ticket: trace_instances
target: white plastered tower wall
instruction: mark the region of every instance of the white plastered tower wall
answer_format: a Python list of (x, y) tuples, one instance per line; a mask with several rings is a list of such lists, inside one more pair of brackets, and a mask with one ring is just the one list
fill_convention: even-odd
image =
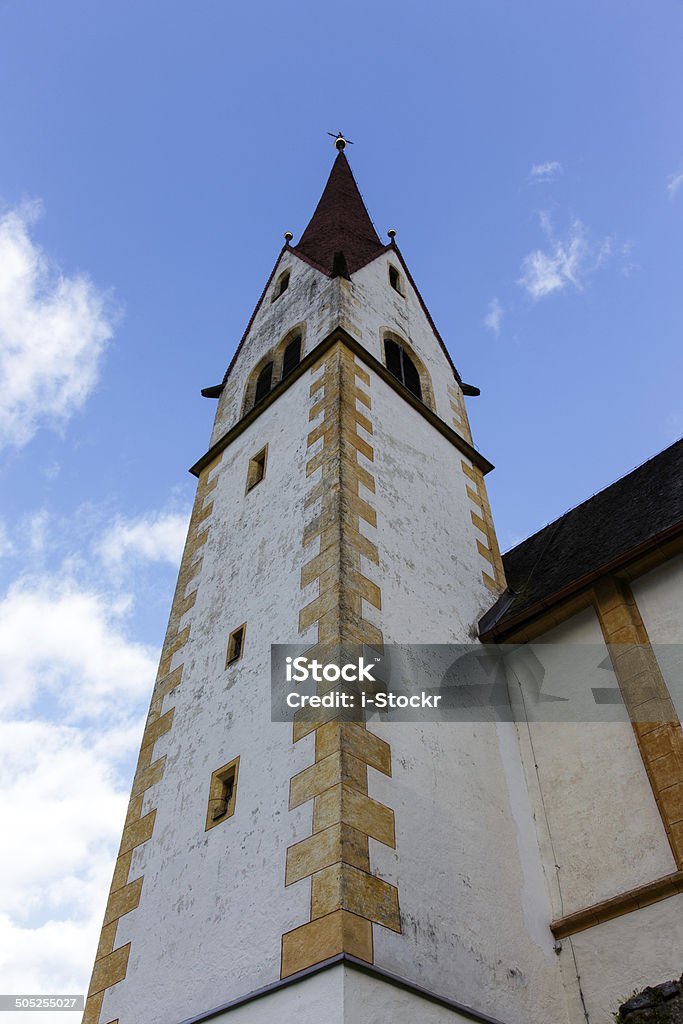
[[(392, 745), (393, 777), (372, 776), (371, 795), (395, 808), (397, 835), (395, 852), (378, 845), (373, 850), (376, 872), (398, 887), (404, 929), (401, 935), (377, 929), (375, 941), (376, 962), (387, 970), (507, 1021), (565, 1020), (567, 1011), (559, 982), (558, 962), (548, 924), (550, 913), (531, 810), (521, 770), (518, 742), (513, 724), (487, 722), (471, 723), (385, 724), (371, 720), (370, 727)], [(400, 397), (382, 381), (373, 381), (378, 528), (382, 567), (382, 623), (386, 643), (472, 644), (478, 620), (491, 603), (491, 593), (481, 577), (486, 564), (478, 552), (460, 453), (412, 410), (399, 409)]]
[[(200, 484), (86, 1009), (86, 1024), (179, 1024), (237, 1000), (219, 1019), (240, 1021), (321, 1019), (359, 1023), (389, 1019), (396, 1023), (492, 1018), (510, 1024), (578, 1021), (573, 994), (567, 1002), (548, 924), (551, 912), (514, 728), (500, 725), (375, 724), (295, 734), (290, 725), (270, 722), (270, 644), (320, 640), (330, 608), (350, 635), (401, 643), (472, 642), (478, 620), (504, 585), (482, 477), (488, 463), (470, 447), (461, 384), (393, 245), (347, 277), (329, 275), (287, 247), (281, 255), (221, 394), (209, 451), (196, 467)], [(303, 335), (303, 364), (258, 409), (244, 409), (245, 390), (256, 368), (296, 329)], [(426, 404), (417, 402), (384, 368), (383, 341), (386, 331), (403, 343), (420, 366)], [(207, 805), (212, 772), (239, 757), (234, 814), (207, 830)], [(339, 954), (377, 968), (373, 978), (340, 964), (318, 975), (315, 966)], [(266, 478), (245, 494), (249, 460), (267, 446)], [(227, 637), (244, 622), (246, 630), (241, 658), (226, 667)], [(287, 290), (273, 302), (273, 287), (286, 269), (292, 276)], [(325, 530), (342, 536), (328, 563)], [(389, 285), (389, 265), (401, 271), (402, 294)], [(339, 846), (322, 862), (319, 850), (330, 835)], [(311, 975), (291, 986), (299, 971)], [(335, 471), (341, 483), (325, 486)], [(273, 991), (251, 1000), (266, 985)]]
[[(301, 378), (227, 449), (207, 477), (214, 482), (200, 572), (192, 581), (197, 597), (179, 625), (190, 634), (171, 662), (171, 672), (182, 666), (182, 682), (164, 699), (174, 710), (172, 726), (154, 745), (154, 761), (165, 758), (164, 778), (146, 792), (142, 814), (157, 812), (152, 838), (134, 849), (129, 878), (144, 878), (139, 907), (119, 919), (116, 946), (131, 945), (126, 978), (107, 989), (100, 1020), (178, 1022), (226, 1001), (226, 993), (241, 996), (280, 976), (280, 936), (307, 912), (306, 892), (284, 887), (285, 849), (310, 822), (310, 808), (288, 811), (288, 780), (311, 760), (310, 738), (294, 747), (288, 725), (270, 722), (270, 643), (291, 641), (296, 635), (302, 556), (301, 539), (304, 494), (299, 481), (308, 425), (305, 378)], [(235, 812), (231, 818), (205, 832), (211, 773), (240, 756)], [(268, 462), (265, 480), (245, 496), (248, 460), (268, 444)], [(225, 668), (228, 634), (245, 622), (244, 653), (238, 662)]]

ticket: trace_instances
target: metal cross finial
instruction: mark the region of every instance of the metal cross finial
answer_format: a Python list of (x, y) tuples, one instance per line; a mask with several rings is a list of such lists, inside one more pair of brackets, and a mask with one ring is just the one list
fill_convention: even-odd
[(327, 134), (335, 140), (335, 146), (338, 151), (343, 151), (347, 144), (354, 144), (351, 140), (346, 139), (343, 135), (341, 131), (337, 133), (328, 132)]

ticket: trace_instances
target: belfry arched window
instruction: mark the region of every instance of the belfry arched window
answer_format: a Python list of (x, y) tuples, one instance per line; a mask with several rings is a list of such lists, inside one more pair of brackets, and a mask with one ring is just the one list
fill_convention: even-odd
[(387, 369), (412, 393), (419, 399), (422, 400), (422, 391), (419, 372), (413, 360), (404, 347), (390, 338), (385, 338), (385, 352)]
[(264, 366), (259, 373), (257, 378), (254, 399), (254, 405), (258, 404), (267, 396), (271, 389), (273, 373), (273, 364), (271, 360)]
[(281, 378), (283, 379), (289, 375), (299, 363), (301, 359), (301, 353), (302, 339), (300, 334), (294, 337), (289, 341), (284, 350), (283, 357)]

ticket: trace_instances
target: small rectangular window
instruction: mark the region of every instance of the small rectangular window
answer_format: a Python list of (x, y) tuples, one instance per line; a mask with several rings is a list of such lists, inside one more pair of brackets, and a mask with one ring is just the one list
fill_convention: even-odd
[(226, 658), (226, 668), (240, 659), (243, 653), (246, 628), (246, 624), (243, 624), (230, 634), (228, 642)]
[(265, 478), (268, 445), (266, 445), (263, 449), (250, 459), (248, 469), (246, 492), (248, 492)]
[(240, 757), (237, 758), (213, 772), (211, 777), (205, 830), (210, 829), (233, 815), (235, 810), (239, 763)]
[(394, 266), (390, 265), (389, 268), (389, 279), (391, 287), (403, 296), (403, 291), (401, 277), (398, 271)]

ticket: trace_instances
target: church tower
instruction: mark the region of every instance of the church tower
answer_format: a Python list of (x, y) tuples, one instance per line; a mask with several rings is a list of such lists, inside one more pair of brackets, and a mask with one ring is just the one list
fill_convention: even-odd
[(193, 466), (197, 491), (89, 991), (84, 1024), (177, 1024), (209, 1020), (241, 1024), (353, 1024), (478, 1021), (530, 1024), (584, 1020), (574, 996), (566, 997), (549, 923), (550, 911), (514, 726), (510, 723), (271, 721), (270, 645), (473, 643), (480, 619), (506, 587), (485, 486), (491, 463), (473, 445), (464, 401), (478, 390), (463, 382), (394, 240), (380, 241), (354, 180), (340, 136), (334, 165), (313, 217), (295, 246), (288, 237), (221, 384), (203, 393), (219, 402), (208, 450)]

